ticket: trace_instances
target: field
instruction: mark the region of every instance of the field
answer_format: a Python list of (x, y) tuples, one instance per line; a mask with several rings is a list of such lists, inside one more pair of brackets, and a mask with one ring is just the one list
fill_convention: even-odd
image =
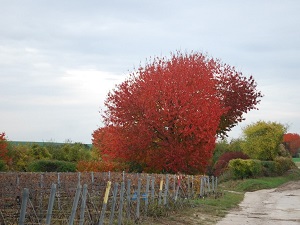
[(179, 208), (191, 199), (203, 197), (211, 193), (216, 193), (217, 187), (217, 180), (214, 178), (210, 178), (202, 176), (184, 176), (153, 174), (137, 174), (115, 173), (106, 172), (100, 173), (13, 173), (0, 173), (0, 224), (17, 224), (19, 220), (25, 224), (128, 224), (142, 221), (145, 217), (159, 214), (167, 208), (172, 209)]
[(298, 168), (300, 168), (300, 158), (293, 158), (293, 160)]

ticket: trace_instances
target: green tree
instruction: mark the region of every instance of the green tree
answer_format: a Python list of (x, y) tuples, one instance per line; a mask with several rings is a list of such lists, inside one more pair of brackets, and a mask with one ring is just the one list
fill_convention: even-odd
[(283, 140), (283, 136), (287, 129), (285, 125), (275, 122), (258, 121), (258, 122), (249, 125), (243, 129), (243, 134), (244, 140), (241, 144), (244, 153), (245, 153), (249, 156), (254, 159), (265, 160), (274, 160), (279, 154), (279, 146)]
[(45, 146), (43, 146), (36, 144), (32, 144), (30, 150), (29, 149), (29, 154), (36, 160), (46, 159), (50, 159), (51, 157), (51, 155), (48, 150)]
[(235, 138), (237, 139), (232, 139), (229, 144), (229, 151), (238, 152), (242, 151), (242, 146), (243, 140), (240, 138)]
[(81, 143), (66, 143), (61, 147), (61, 151), (62, 151), (65, 158), (64, 161), (74, 162), (78, 162), (80, 160), (89, 160), (93, 157), (91, 157), (91, 152), (89, 146), (86, 145)]
[(213, 155), (212, 161), (212, 165), (214, 165), (221, 155), (225, 153), (226, 152), (230, 151), (230, 144), (229, 144), (227, 139), (226, 138), (224, 139), (218, 140), (216, 143), (216, 144)]
[(9, 166), (9, 170), (16, 171), (27, 171), (27, 168), (30, 163), (35, 159), (31, 156), (30, 151), (31, 150), (30, 145), (17, 145), (9, 144), (8, 149), (8, 155), (10, 156), (11, 160), (11, 161), (8, 166)]
[(45, 146), (49, 152), (51, 156), (51, 159), (61, 161), (67, 161), (67, 156), (63, 150), (62, 151), (62, 147), (63, 145), (58, 143), (52, 142), (48, 142), (50, 143), (46, 143)]

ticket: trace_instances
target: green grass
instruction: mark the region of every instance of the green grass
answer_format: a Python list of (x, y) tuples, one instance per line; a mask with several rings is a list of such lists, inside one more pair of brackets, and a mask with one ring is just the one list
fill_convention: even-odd
[(300, 180), (300, 170), (295, 170), (289, 174), (284, 175), (286, 176), (272, 177), (265, 177), (254, 179), (235, 180), (231, 180), (223, 183), (222, 186), (225, 189), (242, 192), (249, 192), (258, 190), (262, 189), (266, 189), (275, 188), (289, 181), (294, 180)]
[(220, 217), (224, 217), (230, 209), (234, 208), (235, 207), (242, 201), (244, 197), (244, 193), (226, 192), (224, 192), (221, 197), (216, 198), (213, 196), (208, 197), (203, 199), (198, 199), (193, 201), (196, 205), (200, 206), (200, 210), (201, 212)]

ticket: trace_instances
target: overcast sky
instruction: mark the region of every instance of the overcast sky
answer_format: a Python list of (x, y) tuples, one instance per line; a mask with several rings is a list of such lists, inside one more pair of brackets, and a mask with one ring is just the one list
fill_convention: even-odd
[(91, 133), (102, 125), (99, 111), (103, 108), (104, 101), (109, 90), (127, 78), (129, 73), (141, 64), (144, 65), (147, 58), (155, 56), (167, 56), (176, 50), (187, 51), (200, 51), (234, 66), (246, 76), (252, 75), (258, 84), (258, 88), (264, 94), (258, 110), (252, 111), (246, 115), (246, 120), (240, 124), (230, 133), (230, 137), (238, 138), (243, 127), (259, 120), (274, 121), (290, 125), (289, 132), (300, 133), (300, 1), (296, 0), (245, 1), (237, 0), (216, 1), (192, 0), (121, 0), (117, 1), (91, 0), (82, 1), (40, 0), (0, 0), (0, 132), (5, 132), (9, 140), (20, 141), (51, 141), (62, 142), (69, 140), (76, 142), (91, 143)]

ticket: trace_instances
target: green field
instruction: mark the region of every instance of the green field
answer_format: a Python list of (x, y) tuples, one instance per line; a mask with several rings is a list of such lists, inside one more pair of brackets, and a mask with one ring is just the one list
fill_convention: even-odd
[(293, 158), (293, 161), (296, 162), (300, 162), (300, 158)]
[(293, 160), (297, 167), (300, 168), (300, 158), (293, 158)]

